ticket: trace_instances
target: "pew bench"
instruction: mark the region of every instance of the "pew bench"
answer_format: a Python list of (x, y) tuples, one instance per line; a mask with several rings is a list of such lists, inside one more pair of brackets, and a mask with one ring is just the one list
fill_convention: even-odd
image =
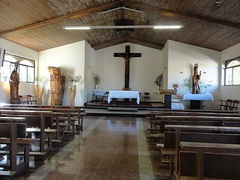
[[(45, 130), (46, 126), (45, 125), (45, 121), (47, 121), (47, 116), (50, 116), (52, 112), (50, 111), (42, 111), (24, 110), (12, 110), (0, 109), (1, 116), (21, 117), (25, 117), (26, 121), (26, 124), (32, 128), (31, 123), (36, 124), (36, 127), (39, 127), (41, 130), (39, 134), (40, 142), (40, 151), (42, 152), (47, 151), (52, 148), (50, 147), (47, 149), (46, 150), (44, 146), (45, 144), (45, 140), (47, 137), (47, 135), (44, 130)], [(51, 121), (51, 118), (50, 119)]]
[(233, 144), (213, 143), (191, 142), (180, 142), (181, 149), (179, 153), (180, 163), (180, 175), (187, 175), (195, 176), (199, 180), (203, 180), (205, 176), (211, 178), (232, 179), (238, 179), (240, 176), (239, 168), (240, 154), (240, 144)]
[[(189, 140), (190, 136), (184, 138), (188, 138), (187, 142), (188, 141), (195, 141), (200, 142), (198, 141), (205, 142), (209, 142), (214, 143), (216, 142), (223, 143), (221, 142), (228, 143), (230, 142), (229, 139), (225, 140), (225, 139), (216, 139), (219, 135), (219, 138), (222, 136), (226, 136), (231, 135), (231, 137), (235, 139), (235, 142), (239, 142), (240, 137), (235, 134), (239, 134), (240, 130), (240, 128), (238, 127), (232, 127), (212, 126), (204, 126), (184, 125), (165, 125), (166, 128), (170, 130), (175, 130), (175, 154), (174, 162), (175, 166), (174, 170), (177, 175), (179, 174), (179, 153), (180, 149), (179, 145), (180, 141), (184, 140), (181, 134), (184, 131), (188, 131), (189, 133), (193, 133), (194, 135), (197, 131), (200, 132), (211, 132), (210, 134), (205, 137), (206, 138), (205, 141), (203, 137), (201, 140), (201, 136), (193, 138), (194, 139)], [(209, 140), (210, 136), (211, 133), (217, 132), (218, 134), (211, 140)], [(227, 132), (232, 134), (224, 134), (222, 133), (226, 133)], [(194, 132), (189, 132), (190, 131), (196, 131)], [(165, 136), (165, 140), (167, 139)], [(172, 143), (173, 145), (174, 143), (174, 142)]]
[[(60, 113), (61, 111), (63, 113), (63, 117), (65, 117), (65, 119), (69, 119), (72, 124), (74, 119), (75, 121), (74, 123), (77, 122), (74, 126), (76, 131), (82, 131), (83, 129), (83, 116), (87, 115), (86, 114), (84, 108), (83, 110), (81, 106), (53, 106), (35, 105), (26, 105), (12, 104), (1, 107), (1, 109), (10, 110), (26, 110), (45, 111), (49, 111), (56, 112)], [(65, 114), (69, 114), (71, 116), (67, 117), (69, 116)]]
[[(3, 165), (1, 166), (5, 169), (6, 168), (10, 170), (9, 172), (1, 171), (0, 176), (14, 176), (14, 175), (19, 173), (24, 170), (28, 170), (29, 168), (29, 147), (33, 142), (34, 144), (35, 140), (27, 138), (26, 137), (26, 124), (21, 122), (25, 122), (25, 118), (13, 117), (0, 117), (0, 144), (3, 145), (0, 150), (3, 155), (8, 155), (9, 157), (10, 163), (10, 167), (8, 164), (7, 166)], [(17, 163), (17, 156), (20, 155), (24, 157), (23, 162)], [(8, 153), (3, 153), (4, 151), (8, 151)], [(21, 154), (17, 154), (20, 153), (21, 151)]]

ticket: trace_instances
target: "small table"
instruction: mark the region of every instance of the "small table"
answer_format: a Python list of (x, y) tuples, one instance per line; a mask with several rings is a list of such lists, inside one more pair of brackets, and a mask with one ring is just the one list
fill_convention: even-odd
[(95, 96), (95, 100), (97, 101), (97, 97), (100, 96), (103, 98), (104, 94), (105, 93), (101, 90), (94, 89), (93, 92), (93, 100)]
[(131, 98), (137, 99), (137, 104), (141, 103), (140, 102), (140, 100), (139, 91), (111, 91), (113, 90), (109, 91), (108, 99), (108, 103), (110, 103), (111, 99), (114, 98), (124, 98), (133, 99)]

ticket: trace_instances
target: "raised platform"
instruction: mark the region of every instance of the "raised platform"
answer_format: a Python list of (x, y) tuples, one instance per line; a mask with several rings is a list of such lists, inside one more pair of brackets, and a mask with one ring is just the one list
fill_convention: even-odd
[(106, 110), (111, 111), (119, 111), (132, 112), (137, 112), (138, 110), (138, 108), (128, 108), (114, 107), (108, 107), (108, 109)]

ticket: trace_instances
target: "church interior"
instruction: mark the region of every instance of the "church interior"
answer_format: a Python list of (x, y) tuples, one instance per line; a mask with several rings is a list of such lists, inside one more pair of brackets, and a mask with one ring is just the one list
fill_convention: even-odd
[(195, 179), (239, 179), (240, 141), (239, 91), (240, 79), (240, 0), (212, 0), (204, 1), (172, 0), (87, 0), (83, 1), (75, 0), (33, 0), (29, 1), (3, 0), (0, 4), (0, 65), (0, 179), (58, 179), (129, 179), (134, 180), (157, 179), (182, 180)]

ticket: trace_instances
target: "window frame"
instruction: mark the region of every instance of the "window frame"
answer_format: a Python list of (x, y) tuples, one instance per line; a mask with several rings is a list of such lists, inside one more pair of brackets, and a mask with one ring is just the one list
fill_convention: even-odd
[[(234, 76), (235, 78), (234, 73), (234, 69), (236, 68), (240, 68), (240, 56), (224, 61), (224, 67), (225, 65), (224, 70), (224, 86), (240, 86), (240, 82), (239, 84), (234, 84)], [(228, 79), (227, 74), (227, 70), (229, 70), (230, 68), (232, 73), (231, 78), (232, 84), (227, 84), (227, 77)], [(238, 65), (234, 65), (229, 67), (227, 66), (232, 62), (234, 61), (239, 61), (239, 64)]]
[[(35, 83), (35, 60), (34, 60), (27, 58), (23, 57), (7, 52), (6, 52), (4, 57), (3, 60), (2, 64), (3, 66), (0, 68), (4, 68), (4, 63), (6, 62), (9, 63), (9, 72), (11, 73), (13, 69), (11, 68), (14, 67), (15, 67), (15, 63), (17, 60), (19, 63), (18, 74), (19, 72), (19, 81), (25, 83)], [(21, 81), (21, 78), (23, 73), (21, 73), (21, 67), (27, 68), (26, 69), (26, 70), (24, 74), (26, 74), (26, 76), (23, 81), (22, 79)], [(29, 80), (29, 68), (33, 68), (33, 77), (32, 75), (33, 79), (31, 80)], [(7, 55), (12, 56), (16, 61), (14, 62), (12, 61), (6, 60), (5, 57)], [(20, 62), (22, 62), (23, 61), (28, 61), (33, 65), (28, 65)], [(2, 81), (1, 79), (1, 82), (5, 82), (7, 81)], [(9, 79), (10, 75), (10, 73), (8, 77)]]

